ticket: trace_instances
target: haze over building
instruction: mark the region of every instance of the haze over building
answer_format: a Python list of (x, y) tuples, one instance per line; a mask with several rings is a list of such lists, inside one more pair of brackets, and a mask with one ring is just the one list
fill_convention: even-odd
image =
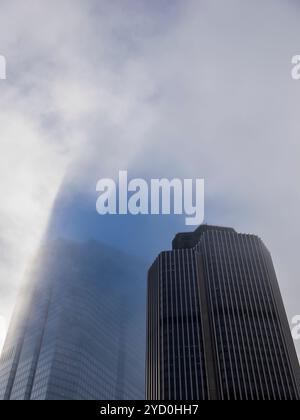
[[(94, 241), (79, 243), (62, 240), (58, 240), (42, 249), (30, 273), (29, 282), (25, 284), (14, 313), (0, 362), (0, 400), (99, 400), (144, 399), (144, 379), (145, 303), (141, 298), (145, 293), (144, 263), (136, 258)], [(132, 298), (137, 295), (139, 299)]]

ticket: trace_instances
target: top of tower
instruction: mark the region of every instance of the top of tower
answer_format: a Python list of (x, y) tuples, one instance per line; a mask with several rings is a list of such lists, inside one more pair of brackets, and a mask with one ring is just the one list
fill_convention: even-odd
[(208, 231), (225, 231), (233, 233), (237, 233), (236, 232), (233, 228), (225, 227), (210, 225), (200, 225), (194, 232), (190, 232), (178, 233), (175, 237), (172, 243), (173, 249), (186, 249), (193, 248), (196, 246), (200, 239), (203, 234)]

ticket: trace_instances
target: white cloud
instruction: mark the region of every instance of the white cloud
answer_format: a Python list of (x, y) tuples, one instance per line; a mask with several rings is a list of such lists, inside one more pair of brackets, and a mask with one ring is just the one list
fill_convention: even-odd
[[(26, 3), (18, 1), (3, 1), (1, 5), (0, 27), (2, 40), (1, 44), (8, 61), (8, 76), (6, 82), (1, 84), (0, 109), (0, 181), (1, 195), (0, 218), (0, 296), (1, 316), (9, 319), (18, 287), (44, 234), (53, 205), (61, 184), (72, 163), (79, 157), (84, 160), (93, 149), (106, 151), (106, 164), (116, 163), (120, 159), (127, 161), (138, 151), (140, 135), (152, 124), (153, 115), (149, 106), (140, 107), (141, 100), (151, 89), (143, 74), (136, 74), (136, 81), (128, 70), (131, 65), (131, 54), (127, 54), (126, 39), (122, 40), (122, 34), (135, 21), (140, 25), (139, 16), (133, 16), (132, 22), (124, 19), (124, 11), (103, 1), (96, 15), (91, 11), (97, 3), (65, 0), (51, 2), (30, 0)], [(120, 132), (120, 126), (126, 125), (130, 134)], [(120, 147), (122, 141), (126, 142), (126, 147)], [(119, 43), (121, 48), (114, 50)], [(141, 83), (146, 83), (142, 90)]]

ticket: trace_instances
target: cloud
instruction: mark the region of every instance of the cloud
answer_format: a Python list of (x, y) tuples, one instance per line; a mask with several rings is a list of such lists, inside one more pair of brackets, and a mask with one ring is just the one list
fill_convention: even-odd
[[(0, 266), (1, 315), (9, 319), (18, 287), (37, 249), (45, 231), (54, 202), (61, 185), (72, 164), (80, 158), (82, 162), (93, 151), (105, 152), (107, 166), (117, 165), (119, 158), (127, 162), (139, 147), (139, 140), (152, 122), (152, 112), (146, 101), (142, 108), (143, 97), (151, 90), (146, 76), (134, 68), (134, 57), (141, 41), (139, 37), (149, 28), (149, 18), (141, 16), (141, 10), (132, 11), (130, 21), (120, 4), (112, 6), (110, 2), (83, 2), (66, 0), (49, 2), (30, 0), (25, 4), (19, 1), (2, 1), (0, 18), (1, 38), (1, 48), (8, 61), (7, 80), (1, 84), (0, 104), (1, 108), (0, 123), (1, 136), (0, 173), (1, 202), (0, 211), (0, 245), (1, 249)], [(80, 183), (82, 175), (77, 167), (78, 179)], [(136, 36), (126, 32), (135, 29)], [(122, 132), (125, 124), (128, 128), (128, 133)]]
[(0, 276), (1, 316), (9, 317), (17, 287), (38, 246), (47, 225), (55, 198), (67, 175), (79, 190), (89, 179), (91, 168), (101, 167), (101, 171), (133, 168), (148, 173), (206, 177), (208, 221), (231, 225), (241, 230), (260, 234), (272, 251), (289, 317), (299, 313), (299, 290), (297, 254), (300, 225), (298, 218), (300, 203), (299, 180), (299, 106), (300, 84), (291, 79), (291, 57), (300, 52), (299, 5), (295, 2), (274, 0), (243, 2), (236, 0), (221, 1), (213, 0), (161, 1), (126, 1), (30, 0), (26, 2), (2, 0), (0, 21), (1, 35), (0, 54), (6, 55), (8, 79), (0, 84), (0, 148), (0, 185), (2, 197), (0, 209)]

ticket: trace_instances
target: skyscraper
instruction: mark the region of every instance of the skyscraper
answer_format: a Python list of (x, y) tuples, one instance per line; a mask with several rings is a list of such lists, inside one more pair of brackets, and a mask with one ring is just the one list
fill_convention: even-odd
[(205, 225), (199, 227), (195, 232), (178, 234), (173, 241), (173, 250), (161, 253), (149, 270), (148, 283), (148, 309), (147, 370), (146, 386), (147, 399), (172, 400), (296, 400), (300, 398), (299, 365), (270, 254), (261, 240), (256, 236), (236, 233), (233, 229)]
[(29, 279), (20, 296), (8, 334), (0, 362), (0, 399), (11, 400), (97, 400), (144, 399), (144, 360), (145, 322), (144, 318), (145, 304), (141, 297), (145, 295), (144, 264), (138, 259), (96, 242), (78, 243), (60, 240), (43, 247), (30, 273)]

